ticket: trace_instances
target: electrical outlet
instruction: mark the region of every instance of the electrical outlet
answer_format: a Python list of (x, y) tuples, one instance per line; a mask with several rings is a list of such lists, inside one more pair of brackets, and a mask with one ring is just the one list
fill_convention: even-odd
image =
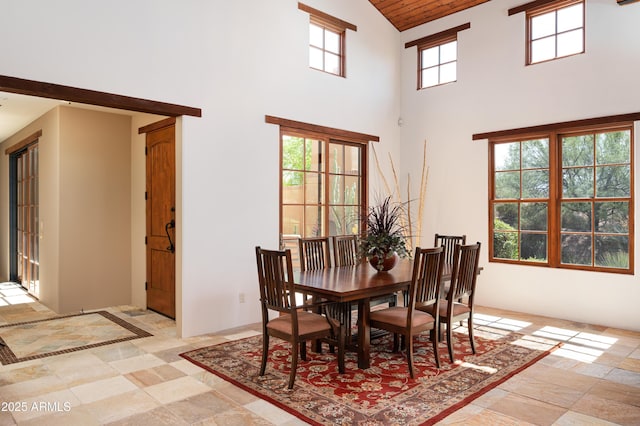
[(245, 293), (241, 292), (239, 294), (239, 303), (245, 303)]

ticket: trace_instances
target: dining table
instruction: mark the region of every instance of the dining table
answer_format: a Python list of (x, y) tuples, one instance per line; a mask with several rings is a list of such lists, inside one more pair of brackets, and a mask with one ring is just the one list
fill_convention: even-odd
[[(351, 309), (351, 305), (357, 303), (358, 308), (357, 335), (356, 351), (359, 368), (366, 369), (370, 367), (371, 334), (369, 317), (370, 313), (370, 299), (399, 292), (403, 290), (408, 290), (411, 282), (413, 270), (413, 261), (409, 259), (400, 259), (393, 269), (383, 272), (378, 271), (367, 262), (362, 262), (356, 265), (344, 266), (337, 266), (318, 270), (294, 271), (294, 286), (296, 291), (302, 292), (317, 298), (329, 301), (336, 302), (345, 309)], [(443, 282), (451, 279), (452, 265), (445, 264), (443, 272)], [(350, 323), (343, 326), (350, 327)]]

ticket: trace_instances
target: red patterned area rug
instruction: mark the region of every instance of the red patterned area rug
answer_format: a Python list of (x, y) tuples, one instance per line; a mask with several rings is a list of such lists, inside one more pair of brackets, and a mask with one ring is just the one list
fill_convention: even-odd
[(450, 363), (445, 343), (440, 347), (441, 365), (439, 371), (435, 366), (432, 346), (426, 332), (419, 337), (414, 347), (415, 381), (409, 378), (407, 360), (403, 353), (391, 353), (392, 341), (389, 335), (372, 341), (371, 367), (365, 370), (359, 369), (355, 353), (347, 352), (345, 374), (339, 375), (335, 355), (329, 352), (325, 346), (323, 355), (307, 350), (307, 361), (299, 360), (295, 384), (292, 390), (287, 389), (290, 361), (289, 344), (275, 338), (271, 338), (271, 348), (265, 376), (258, 376), (261, 359), (262, 336), (257, 336), (203, 348), (180, 354), (184, 358), (263, 399), (272, 403), (311, 424), (322, 425), (328, 424), (393, 425), (409, 425), (434, 424), (547, 355), (553, 348), (553, 343), (518, 334), (496, 330), (496, 334), (480, 331), (475, 339), (477, 355), (472, 355), (467, 335), (456, 333), (455, 344), (456, 363)]

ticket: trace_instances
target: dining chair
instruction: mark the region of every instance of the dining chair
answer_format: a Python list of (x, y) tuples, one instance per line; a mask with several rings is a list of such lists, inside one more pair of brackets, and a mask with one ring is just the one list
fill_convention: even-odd
[(359, 264), (360, 260), (358, 254), (358, 237), (354, 234), (349, 235), (341, 235), (333, 237), (333, 250), (335, 266), (346, 266)]
[[(434, 315), (437, 311), (441, 326), (446, 325), (447, 331), (447, 343), (450, 360), (454, 362), (452, 323), (466, 320), (467, 322), (469, 340), (473, 354), (476, 353), (474, 340), (473, 327), (474, 299), (476, 287), (481, 242), (469, 245), (463, 245), (457, 244), (454, 249), (453, 266), (451, 282), (446, 300), (442, 300), (438, 307), (434, 304), (419, 308)], [(437, 335), (441, 334), (439, 329)]]
[[(300, 347), (301, 359), (306, 360), (306, 341), (322, 339), (330, 339), (338, 348), (338, 365), (339, 373), (344, 373), (344, 358), (345, 336), (344, 329), (339, 322), (325, 315), (300, 309), (296, 304), (293, 276), (293, 270), (290, 250), (279, 251), (262, 249), (259, 246), (255, 248), (260, 291), (262, 318), (263, 345), (260, 372), (260, 376), (264, 376), (266, 369), (269, 347), (270, 336), (285, 340), (291, 344), (291, 369), (289, 377), (288, 388), (292, 389), (295, 381), (298, 359), (298, 351)], [(280, 315), (272, 319), (268, 316), (270, 310), (278, 312)], [(322, 302), (315, 305), (321, 307)]]
[(415, 249), (412, 277), (408, 293), (409, 295), (407, 306), (396, 306), (370, 312), (370, 326), (394, 333), (393, 346), (393, 352), (397, 352), (399, 348), (399, 336), (402, 336), (406, 349), (410, 377), (414, 379), (413, 358), (413, 338), (424, 331), (432, 330), (431, 337), (434, 352), (436, 367), (440, 368), (438, 345), (438, 339), (439, 317), (418, 309), (420, 306), (433, 305), (439, 307), (440, 301), (440, 287), (442, 283), (442, 275), (444, 260), (444, 251), (442, 247), (423, 249), (419, 248)]
[(445, 265), (446, 264), (452, 265), (453, 263), (455, 246), (457, 244), (466, 245), (466, 235), (445, 235), (436, 233), (434, 240), (434, 247), (444, 246)]
[(302, 271), (328, 268), (332, 266), (330, 248), (330, 237), (307, 237), (298, 239), (299, 251), (300, 267)]

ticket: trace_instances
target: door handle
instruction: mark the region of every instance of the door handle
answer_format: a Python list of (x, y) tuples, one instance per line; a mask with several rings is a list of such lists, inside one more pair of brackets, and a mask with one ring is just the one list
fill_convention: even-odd
[(173, 218), (171, 221), (165, 224), (165, 231), (167, 235), (169, 242), (170, 246), (166, 249), (172, 253), (174, 253), (175, 249), (175, 247), (170, 234), (169, 229), (175, 228), (175, 222)]

